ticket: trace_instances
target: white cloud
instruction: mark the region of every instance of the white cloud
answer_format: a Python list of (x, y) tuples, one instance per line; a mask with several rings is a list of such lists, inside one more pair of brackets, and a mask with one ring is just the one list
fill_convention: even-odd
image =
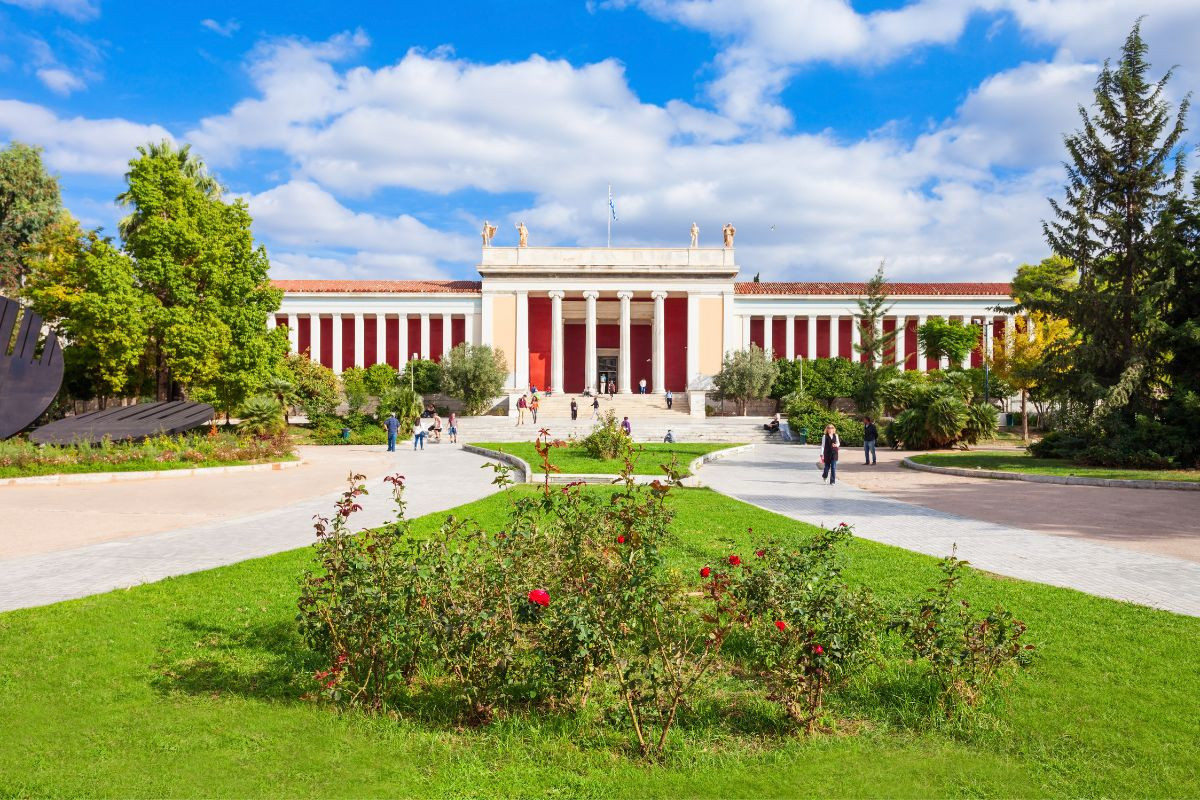
[(207, 17), (200, 22), (200, 26), (223, 37), (229, 38), (241, 27), (240, 22), (232, 18), (223, 23)]
[(62, 172), (110, 175), (120, 175), (124, 173), (137, 145), (172, 138), (169, 132), (162, 126), (141, 124), (119, 118), (91, 119), (80, 117), (62, 118), (42, 106), (11, 100), (0, 100), (0, 135), (43, 147), (46, 161), (51, 169)]
[(0, 0), (0, 2), (30, 10), (56, 12), (81, 21), (93, 19), (99, 16), (99, 3), (95, 0)]
[(64, 68), (43, 68), (36, 71), (37, 78), (48, 88), (56, 93), (64, 96), (85, 87), (84, 81), (75, 74)]

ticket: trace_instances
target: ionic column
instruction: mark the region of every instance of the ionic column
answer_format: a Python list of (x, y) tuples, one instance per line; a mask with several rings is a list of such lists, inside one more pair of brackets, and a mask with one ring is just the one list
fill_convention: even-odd
[(664, 394), (666, 389), (665, 384), (665, 302), (668, 293), (664, 291), (655, 291), (650, 294), (654, 300), (653, 323), (652, 333), (653, 337), (653, 393), (658, 394)]
[(790, 361), (795, 359), (795, 315), (786, 315), (785, 344), (785, 357)]
[(516, 293), (516, 304), (515, 383), (518, 391), (523, 392), (529, 389), (530, 384), (529, 359), (530, 355), (528, 340), (529, 329), (528, 318), (528, 292), (520, 289)]
[(751, 327), (752, 315), (742, 315), (742, 342), (741, 349), (746, 351), (750, 350), (752, 344), (751, 335)]
[(320, 315), (315, 313), (309, 315), (310, 333), (310, 346), (309, 348), (310, 360), (317, 363), (321, 363), (321, 334)]
[(298, 353), (298, 318), (296, 313), (288, 313), (288, 329), (289, 351), (292, 353)]
[(768, 314), (764, 316), (763, 349), (769, 359), (773, 358), (772, 351), (774, 350), (773, 335), (773, 315)]
[[(978, 341), (975, 346), (968, 351), (963, 358), (961, 365), (962, 369), (969, 369), (971, 362), (971, 355), (974, 349), (979, 346)], [(972, 323), (972, 319), (968, 316), (964, 315), (961, 319), (962, 324), (966, 327), (969, 327)]]
[(861, 345), (861, 335), (862, 319), (857, 315), (851, 315), (851, 344), (850, 361), (861, 361), (861, 354), (858, 350)]
[(905, 371), (906, 365), (906, 336), (907, 318), (901, 315), (896, 317), (896, 323), (895, 332), (896, 332), (894, 349), (896, 361), (900, 368), (900, 371)]
[(335, 373), (340, 375), (343, 370), (343, 322), (341, 314), (333, 314), (332, 319), (332, 353), (331, 368)]
[(563, 348), (564, 334), (562, 310), (562, 302), (564, 295), (563, 290), (552, 290), (548, 294), (552, 302), (551, 347), (551, 389), (555, 392), (564, 392), (564, 357)]
[(917, 320), (918, 335), (917, 342), (917, 368), (919, 372), (927, 372), (927, 357), (925, 348), (920, 338), (919, 332), (921, 327), (925, 325), (927, 321), (927, 315), (918, 315)]
[(699, 332), (699, 295), (689, 292), (687, 298), (687, 345), (686, 366), (687, 384), (685, 388), (691, 388), (699, 378), (699, 363), (700, 355)]
[(627, 291), (619, 291), (617, 295), (620, 302), (620, 343), (618, 374), (619, 391), (623, 394), (631, 394), (631, 363), (630, 304), (633, 292)]
[(983, 335), (984, 343), (983, 356), (986, 362), (993, 359), (994, 320), (994, 316), (984, 316), (984, 323), (985, 325)]
[(375, 363), (386, 364), (387, 362), (386, 317), (385, 313), (375, 313), (376, 327), (376, 352)]
[(830, 314), (829, 327), (830, 334), (829, 337), (829, 357), (833, 358), (840, 357), (840, 316), (837, 314)]
[(359, 368), (364, 367), (365, 357), (365, 334), (364, 315), (360, 311), (353, 314), (354, 326), (354, 337), (353, 350), (354, 366)]
[(597, 386), (597, 361), (596, 342), (597, 338), (596, 319), (596, 301), (600, 292), (593, 290), (588, 290), (583, 292), (586, 303), (585, 336), (585, 374), (584, 385), (587, 390), (594, 394)]
[(475, 315), (470, 312), (464, 313), (464, 342), (469, 346), (476, 346), (475, 331)]
[(807, 358), (814, 361), (817, 357), (817, 330), (818, 316), (811, 314), (807, 316), (807, 329), (806, 333), (807, 345)]
[(430, 317), (429, 313), (422, 313), (420, 316), (420, 335), (419, 352), (421, 360), (428, 360), (430, 356)]

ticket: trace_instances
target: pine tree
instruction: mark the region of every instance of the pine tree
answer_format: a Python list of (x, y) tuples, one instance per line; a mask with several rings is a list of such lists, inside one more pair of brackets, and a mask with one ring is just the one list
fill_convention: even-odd
[(857, 323), (860, 327), (860, 342), (855, 347), (856, 352), (861, 355), (865, 373), (862, 389), (858, 398), (859, 411), (878, 417), (877, 396), (880, 382), (877, 369), (882, 363), (885, 354), (894, 348), (894, 343), (899, 331), (884, 331), (882, 321), (892, 308), (888, 303), (887, 282), (884, 276), (884, 263), (881, 262), (872, 278), (867, 281), (865, 295), (857, 301), (859, 311)]

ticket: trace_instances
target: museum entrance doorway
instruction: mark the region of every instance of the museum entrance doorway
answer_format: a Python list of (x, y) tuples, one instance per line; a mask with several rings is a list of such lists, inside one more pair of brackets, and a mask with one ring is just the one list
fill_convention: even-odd
[(618, 355), (597, 355), (597, 377), (599, 390), (601, 394), (607, 393), (609, 385), (617, 380), (618, 359)]

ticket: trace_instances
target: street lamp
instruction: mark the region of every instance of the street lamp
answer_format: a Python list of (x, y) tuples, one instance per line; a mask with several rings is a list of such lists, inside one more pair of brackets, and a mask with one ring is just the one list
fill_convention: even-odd
[(418, 353), (413, 352), (411, 355), (410, 363), (408, 365), (408, 370), (410, 373), (410, 390), (415, 392), (415, 371), (412, 366), (412, 361), (418, 360)]

